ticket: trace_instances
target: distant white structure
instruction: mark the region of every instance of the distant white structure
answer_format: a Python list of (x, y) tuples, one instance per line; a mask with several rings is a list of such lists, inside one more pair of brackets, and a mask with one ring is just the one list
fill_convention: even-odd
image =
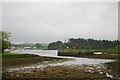
[(104, 53), (102, 52), (95, 52), (92, 54), (98, 54), (99, 55)]
[(6, 52), (10, 52), (10, 49), (5, 49), (4, 51)]
[(106, 52), (95, 52), (93, 54), (98, 55), (105, 54), (109, 54)]
[(31, 49), (31, 47), (24, 47), (24, 49)]
[(69, 49), (68, 45), (67, 48), (68, 49)]

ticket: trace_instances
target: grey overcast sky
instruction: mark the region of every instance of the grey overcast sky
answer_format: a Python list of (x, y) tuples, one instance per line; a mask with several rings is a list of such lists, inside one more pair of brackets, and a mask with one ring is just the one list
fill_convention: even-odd
[(64, 41), (65, 39), (72, 38), (85, 38), (85, 39), (89, 38), (98, 39), (117, 40), (118, 38), (118, 3), (116, 2), (4, 2), (2, 5), (2, 25), (3, 31), (11, 32), (12, 34), (11, 41), (14, 42), (37, 42), (48, 43), (59, 40)]

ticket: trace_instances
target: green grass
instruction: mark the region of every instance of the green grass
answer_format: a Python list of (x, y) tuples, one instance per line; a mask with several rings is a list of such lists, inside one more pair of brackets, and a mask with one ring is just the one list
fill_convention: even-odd
[(114, 49), (104, 49), (106, 50), (98, 49), (62, 49), (58, 51), (61, 52), (84, 52), (82, 53), (89, 52), (107, 52), (111, 54), (118, 54), (118, 50)]
[[(59, 50), (58, 55), (61, 56), (66, 56), (79, 57), (91, 58), (95, 58), (108, 59), (118, 59), (118, 51), (114, 49), (104, 50), (90, 49), (84, 50), (86, 49), (82, 50), (84, 49), (67, 49), (63, 50)], [(107, 54), (97, 55), (92, 54), (95, 52), (107, 52)], [(79, 54), (79, 52), (80, 52), (80, 53)]]
[(118, 55), (112, 55), (106, 54), (108, 55), (94, 55), (84, 56), (82, 57), (88, 58), (92, 58), (105, 59), (118, 59)]
[(10, 59), (19, 58), (23, 58), (36, 57), (40, 57), (38, 55), (28, 54), (20, 54), (12, 53), (8, 52), (10, 53), (3, 53), (2, 55), (2, 59)]
[(104, 50), (92, 49), (61, 49), (63, 50), (59, 50), (59, 52), (80, 52), (78, 51), (85, 52), (90, 52), (99, 51), (97, 52), (101, 51), (99, 52), (105, 52), (110, 50)]

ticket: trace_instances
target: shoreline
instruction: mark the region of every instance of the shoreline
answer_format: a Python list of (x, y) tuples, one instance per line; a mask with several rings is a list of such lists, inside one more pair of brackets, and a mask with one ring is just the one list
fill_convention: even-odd
[[(100, 74), (104, 72), (103, 71), (105, 71), (105, 69), (103, 70), (102, 68), (101, 68), (102, 70), (95, 71), (99, 66), (96, 65), (96, 68), (95, 67), (91, 65), (92, 66), (88, 65), (76, 66), (70, 66), (72, 65), (67, 66), (61, 65), (63, 66), (48, 66), (43, 69), (37, 68), (39, 69), (35, 68), (31, 70), (28, 69), (29, 72), (30, 70), (30, 73), (21, 73), (18, 71), (9, 72), (5, 70), (5, 68), (8, 69), (8, 67), (4, 67), (3, 72), (3, 78), (30, 78), (28, 77), (35, 78), (47, 78), (45, 77), (52, 78), (58, 78), (56, 77), (64, 78), (68, 77), (72, 78), (76, 77), (77, 78), (106, 78), (105, 73), (112, 73), (110, 72), (109, 72), (109, 68), (107, 72), (107, 69), (106, 71), (103, 76), (103, 74)], [(50, 57), (33, 56), (38, 60), (39, 58), (43, 58), (41, 62), (38, 64), (41, 64), (45, 62), (45, 64), (50, 63), (54, 63), (66, 61), (71, 59), (69, 59), (53, 58), (54, 57), (48, 58)], [(25, 60), (29, 58), (32, 59), (33, 55), (32, 56), (28, 56), (28, 54), (25, 59), (24, 57), (26, 56), (19, 57), (19, 59)], [(12, 61), (11, 58), (6, 58), (7, 60)], [(26, 71), (22, 70), (24, 71), (22, 72), (27, 72), (27, 69), (24, 70)], [(16, 60), (16, 57), (14, 56), (15, 57), (14, 60)], [(95, 72), (94, 73), (90, 73), (92, 72), (94, 71)], [(26, 65), (21, 65), (21, 66), (25, 66)], [(20, 66), (19, 64), (18, 67), (20, 67)], [(98, 71), (101, 71), (100, 73)], [(82, 73), (84, 75), (81, 75)], [(14, 64), (13, 66), (15, 67)], [(24, 55), (23, 53), (22, 55)], [(18, 54), (17, 56), (19, 56)], [(5, 60), (4, 58), (3, 60)], [(80, 72), (81, 74), (79, 74)], [(49, 60), (51, 61), (48, 61)]]

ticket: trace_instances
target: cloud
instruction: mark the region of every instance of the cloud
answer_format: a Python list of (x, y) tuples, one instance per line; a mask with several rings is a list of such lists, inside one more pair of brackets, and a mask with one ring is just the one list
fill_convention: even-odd
[(4, 3), (3, 3), (2, 7), (3, 11), (3, 30), (8, 31), (12, 33), (12, 38), (10, 39), (14, 42), (43, 42), (47, 43), (58, 40), (63, 40), (72, 37), (95, 38), (93, 39), (104, 39), (113, 40), (117, 39), (118, 33), (117, 35), (118, 25), (118, 8), (117, 3), (111, 2), (112, 3), (106, 2), (60, 2), (37, 2), (39, 3), (31, 2), (21, 2), (17, 3), (13, 2), (10, 3), (8, 2)]

